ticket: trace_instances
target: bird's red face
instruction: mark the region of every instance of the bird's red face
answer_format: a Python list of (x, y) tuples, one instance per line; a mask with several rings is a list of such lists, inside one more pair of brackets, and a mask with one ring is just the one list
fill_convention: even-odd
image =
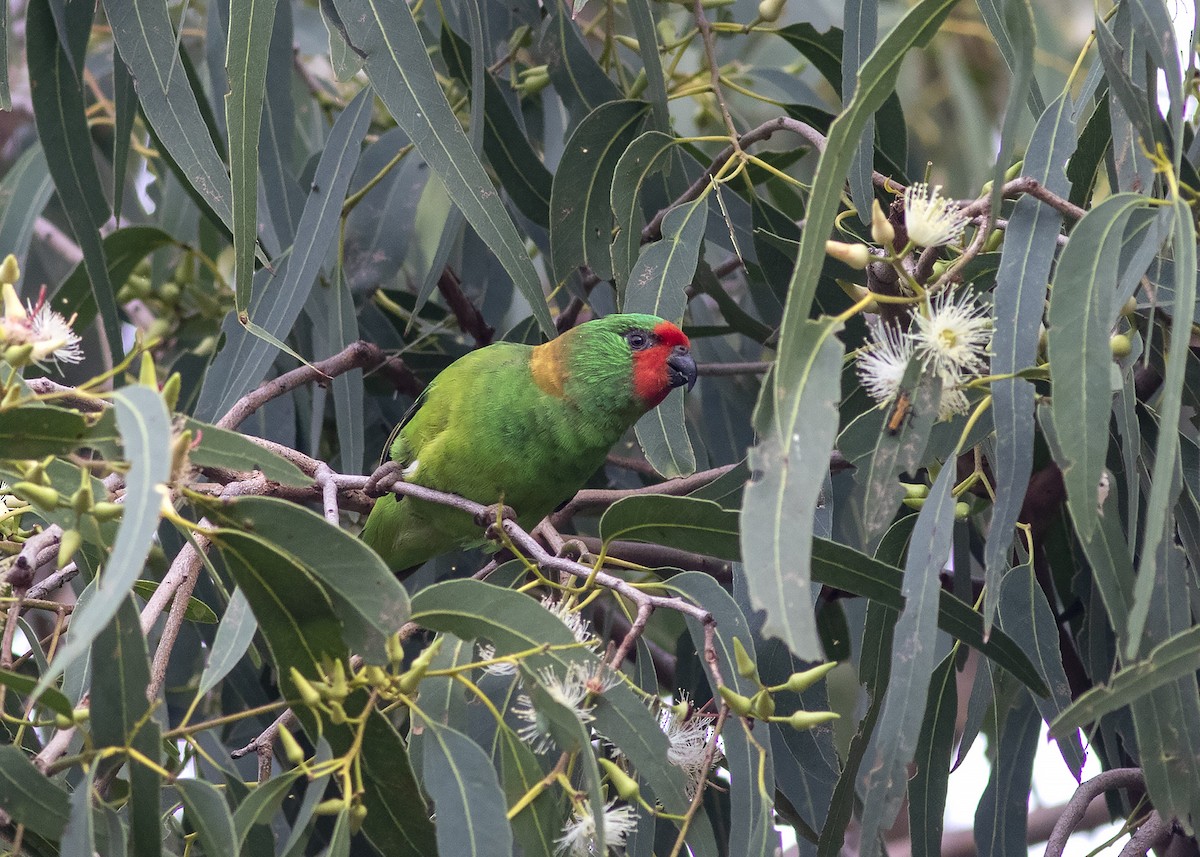
[(674, 324), (663, 321), (650, 331), (635, 330), (625, 334), (633, 353), (633, 376), (635, 392), (649, 410), (661, 403), (672, 389), (686, 384), (689, 389), (695, 384), (697, 370), (695, 362), (690, 353), (690, 344), (686, 335)]

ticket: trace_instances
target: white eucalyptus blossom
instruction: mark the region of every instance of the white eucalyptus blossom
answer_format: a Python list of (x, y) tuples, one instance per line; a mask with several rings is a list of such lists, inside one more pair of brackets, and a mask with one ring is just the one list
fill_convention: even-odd
[(915, 344), (910, 337), (902, 333), (894, 326), (879, 321), (870, 327), (871, 342), (860, 351), (857, 358), (857, 370), (864, 389), (881, 407), (894, 401), (900, 390), (901, 382), (915, 351)]
[(925, 304), (924, 311), (915, 314), (916, 327), (911, 333), (918, 354), (929, 368), (939, 372), (948, 386), (958, 386), (963, 376), (977, 372), (986, 366), (986, 350), (992, 335), (992, 321), (986, 310), (965, 290), (956, 296), (947, 289)]
[(970, 402), (962, 388), (957, 386), (950, 386), (944, 382), (939, 402), (938, 421), (947, 421), (958, 415), (965, 414), (970, 410)]
[[(517, 672), (517, 664), (512, 661), (499, 661), (483, 667), (485, 673), (498, 676), (511, 676)], [(487, 643), (479, 643), (476, 648), (478, 660), (489, 661), (496, 657), (496, 651), (494, 645)]]
[(688, 696), (681, 693), (681, 705), (663, 708), (659, 717), (659, 725), (669, 741), (667, 759), (669, 763), (681, 769), (686, 775), (689, 796), (694, 795), (696, 789), (708, 774), (708, 767), (721, 758), (717, 751), (706, 766), (705, 759), (709, 744), (713, 737), (713, 716), (695, 711)]
[(73, 317), (69, 320), (49, 307), (43, 290), (36, 303), (28, 302), (22, 306), (14, 285), (20, 274), (15, 258), (10, 254), (0, 266), (0, 329), (0, 353), (8, 352), (9, 360), (20, 358), (21, 365), (28, 361), (43, 367), (48, 362), (78, 363), (83, 359), (80, 338), (72, 329)]
[[(583, 725), (593, 721), (592, 707), (586, 704), (587, 697), (595, 690), (589, 665), (581, 662), (572, 662), (564, 676), (560, 677), (551, 666), (538, 671), (541, 686), (551, 698), (571, 711)], [(526, 723), (516, 732), (521, 739), (531, 746), (535, 753), (544, 754), (554, 745), (547, 717), (535, 707), (530, 696), (523, 693), (518, 698), (512, 713)]]
[(596, 650), (602, 642), (591, 632), (591, 623), (583, 617), (579, 611), (572, 609), (570, 604), (566, 599), (556, 600), (553, 596), (547, 595), (541, 601), (542, 606), (562, 621), (572, 633), (577, 642), (585, 644), (589, 649)]
[[(595, 819), (588, 806), (577, 806), (564, 826), (562, 835), (556, 841), (556, 853), (562, 857), (605, 857), (598, 849)], [(637, 828), (637, 813), (634, 807), (626, 805), (617, 807), (614, 800), (606, 804), (603, 819), (606, 849), (623, 848), (628, 835)]]
[(966, 225), (966, 219), (960, 212), (956, 204), (942, 197), (940, 184), (932, 187), (924, 183), (917, 183), (908, 187), (904, 194), (905, 227), (909, 238), (915, 245), (922, 247), (941, 246), (959, 240)]

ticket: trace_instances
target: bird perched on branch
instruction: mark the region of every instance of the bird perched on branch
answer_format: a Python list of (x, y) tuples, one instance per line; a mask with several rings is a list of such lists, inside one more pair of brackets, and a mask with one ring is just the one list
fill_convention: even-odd
[[(643, 414), (660, 404), (673, 388), (694, 385), (697, 371), (685, 334), (675, 325), (650, 314), (615, 314), (580, 325), (537, 347), (501, 341), (465, 355), (439, 373), (394, 432), (388, 454), (403, 467), (404, 481), (455, 494), (488, 505), (502, 502), (515, 510), (520, 524), (527, 529), (572, 496), (603, 463), (611, 447)], [(443, 552), (481, 542), (481, 530), (468, 514), (439, 504), (388, 494), (376, 501), (361, 536), (397, 572), (406, 571)]]

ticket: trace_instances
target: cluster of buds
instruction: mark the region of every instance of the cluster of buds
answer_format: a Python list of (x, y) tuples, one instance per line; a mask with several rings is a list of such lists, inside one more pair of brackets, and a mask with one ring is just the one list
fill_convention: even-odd
[(21, 303), (14, 286), (20, 278), (20, 269), (15, 257), (10, 254), (0, 264), (0, 354), (0, 358), (13, 367), (20, 368), (33, 364), (43, 368), (49, 363), (79, 363), (83, 358), (80, 337), (71, 329), (75, 318), (67, 319), (49, 307), (44, 286), (36, 302)]
[(721, 697), (733, 712), (741, 717), (786, 724), (798, 730), (807, 730), (840, 718), (837, 713), (830, 711), (809, 711), (800, 709), (787, 716), (776, 715), (775, 694), (782, 691), (801, 693), (816, 684), (837, 666), (836, 662), (825, 663), (804, 671), (794, 673), (783, 683), (768, 687), (759, 680), (757, 665), (739, 639), (734, 637), (734, 646), (737, 672), (744, 678), (756, 682), (760, 689), (752, 696), (748, 697), (739, 693), (726, 684), (719, 688)]
[[(84, 517), (89, 517), (99, 524), (117, 519), (122, 515), (124, 508), (121, 504), (104, 500), (96, 501), (92, 474), (85, 468), (80, 470), (80, 485), (73, 493), (66, 495), (55, 488), (47, 472), (53, 457), (42, 460), (18, 462), (22, 478), (7, 489), (9, 495), (24, 501), (44, 514), (59, 509), (68, 509), (74, 514), (75, 524), (71, 527), (65, 527), (59, 543), (57, 567), (62, 569), (70, 562), (83, 543), (82, 529)], [(2, 504), (7, 507), (9, 502), (6, 498)]]
[(387, 639), (387, 651), (389, 662), (387, 668), (366, 664), (350, 669), (340, 660), (324, 659), (321, 665), (321, 676), (316, 679), (309, 679), (293, 666), (290, 671), (290, 676), (303, 705), (326, 716), (334, 724), (342, 724), (356, 720), (344, 710), (344, 703), (353, 693), (361, 689), (370, 689), (383, 699), (402, 702), (416, 691), (441, 647), (443, 638), (437, 638), (415, 658), (407, 670), (399, 671), (405, 655), (398, 634)]

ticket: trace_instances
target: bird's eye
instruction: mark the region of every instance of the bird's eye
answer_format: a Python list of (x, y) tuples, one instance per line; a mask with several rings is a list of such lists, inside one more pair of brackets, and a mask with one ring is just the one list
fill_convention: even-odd
[(632, 350), (637, 351), (646, 349), (651, 343), (650, 336), (646, 333), (642, 331), (632, 331), (626, 334), (626, 338)]

